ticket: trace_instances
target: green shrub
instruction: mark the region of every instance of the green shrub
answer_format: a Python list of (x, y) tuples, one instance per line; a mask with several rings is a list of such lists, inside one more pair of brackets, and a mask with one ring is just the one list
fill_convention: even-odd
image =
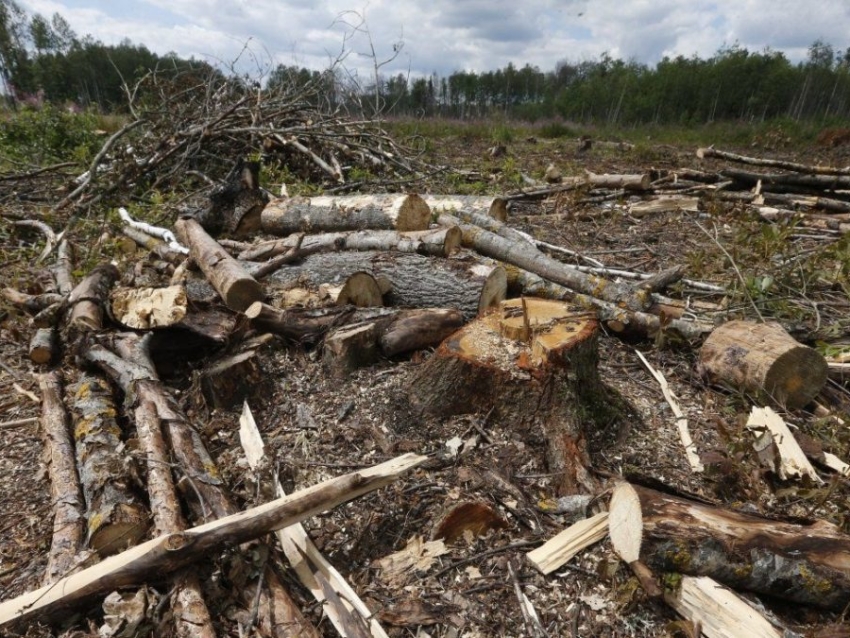
[(70, 113), (58, 107), (48, 105), (38, 109), (24, 108), (0, 119), (0, 154), (5, 159), (13, 162), (34, 165), (65, 161), (89, 162), (104, 141), (97, 132), (95, 115), (91, 113)]

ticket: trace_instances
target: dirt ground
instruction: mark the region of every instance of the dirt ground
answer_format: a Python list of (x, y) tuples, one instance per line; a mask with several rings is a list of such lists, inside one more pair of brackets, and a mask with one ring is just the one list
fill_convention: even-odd
[[(261, 351), (264, 385), (249, 401), (288, 492), (410, 451), (431, 456), (428, 464), (389, 486), (306, 522), (313, 540), (379, 617), (390, 636), (470, 637), (529, 636), (510, 571), (533, 606), (548, 636), (612, 637), (677, 635), (676, 615), (661, 602), (648, 600), (606, 541), (595, 545), (549, 576), (542, 576), (523, 556), (573, 521), (551, 507), (554, 480), (545, 463), (545, 439), (533, 426), (518, 432), (480, 413), (438, 420), (418, 414), (407, 402), (407, 387), (429, 352), (363, 369), (342, 380), (326, 373), (319, 353), (274, 340)], [(600, 431), (588, 432), (592, 475), (601, 487), (588, 508), (588, 515), (605, 509), (609, 489), (617, 477), (783, 520), (826, 519), (847, 529), (848, 491), (845, 479), (834, 479), (830, 492), (779, 480), (759, 465), (743, 427), (751, 400), (707, 387), (696, 373), (696, 350), (688, 344), (613, 335), (603, 330), (599, 345), (599, 374), (612, 395), (626, 400), (622, 418)], [(634, 218), (624, 212), (622, 200), (585, 205), (583, 192), (544, 202), (516, 202), (509, 223), (537, 238), (598, 259), (608, 266), (651, 273), (684, 262), (689, 277), (740, 289), (736, 273), (719, 248), (760, 232), (760, 224), (732, 205), (695, 213), (675, 211)], [(50, 542), (52, 511), (46, 465), (38, 423), (11, 423), (40, 415), (38, 387), (26, 352), (30, 331), (26, 316), (4, 302), (0, 334), (0, 599), (6, 600), (39, 586)], [(433, 159), (480, 172), (492, 193), (511, 191), (506, 162), (536, 176), (552, 161), (566, 172), (627, 173), (686, 167), (716, 168), (720, 164), (698, 163), (691, 148), (654, 147), (649, 151), (578, 151), (574, 141), (518, 141), (508, 145), (508, 160), (487, 158), (485, 149), (460, 139), (441, 143)], [(237, 436), (239, 410), (211, 411), (201, 404), (192, 382), (193, 373), (218, 353), (204, 352), (163, 376), (190, 413), (232, 490), (247, 508), (258, 501)], [(464, 502), (487, 504), (501, 521), (483, 536), (466, 535), (448, 544), (448, 552), (425, 569), (388, 583), (375, 562), (419, 538), (429, 541), (447, 512)], [(834, 432), (847, 417), (838, 401), (847, 391), (836, 382), (829, 396), (817, 399), (830, 414), (801, 410), (785, 416), (802, 431), (823, 440), (829, 449), (847, 460), (846, 438)], [(744, 596), (801, 635), (849, 635), (842, 618), (827, 612)], [(675, 419), (655, 380), (638, 358), (638, 350), (668, 379), (681, 404), (698, 450), (706, 458), (721, 459), (701, 475), (691, 472), (679, 439)], [(7, 255), (18, 255), (2, 264), (3, 285), (31, 292), (38, 291), (29, 262), (38, 251), (37, 237), (24, 237), (6, 229)], [(220, 634), (236, 636), (241, 610), (224, 594), (229, 576), (221, 561), (201, 566)], [(832, 290), (837, 302), (822, 308), (819, 327), (808, 314), (789, 327), (810, 338), (833, 325), (833, 338), (843, 337), (846, 295)], [(65, 627), (31, 627), (24, 635), (95, 635), (102, 613), (95, 604), (68, 616)], [(280, 567), (285, 584), (325, 636), (337, 634), (290, 570)], [(740, 296), (712, 296), (683, 286), (668, 294), (674, 297), (728, 304), (720, 319), (752, 314)], [(795, 238), (791, 251), (819, 250), (822, 238)], [(822, 157), (814, 150), (808, 160), (842, 162), (839, 150)], [(737, 264), (748, 272), (764, 272), (766, 261)], [(119, 268), (130, 271), (141, 253), (125, 258)], [(782, 150), (755, 148), (750, 153), (782, 156)], [(448, 445), (457, 436), (465, 443), (456, 451)], [(717, 233), (717, 244), (696, 225)]]

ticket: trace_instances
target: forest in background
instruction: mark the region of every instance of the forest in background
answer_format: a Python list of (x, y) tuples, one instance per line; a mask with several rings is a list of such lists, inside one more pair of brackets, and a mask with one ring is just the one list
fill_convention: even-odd
[[(736, 45), (725, 47), (708, 59), (681, 56), (663, 59), (653, 66), (603, 55), (596, 60), (560, 61), (547, 71), (526, 64), (482, 72), (459, 70), (445, 76), (413, 77), (407, 74), (383, 75), (376, 61), (376, 74), (364, 81), (340, 66), (321, 71), (285, 65), (276, 66), (262, 81), (265, 89), (315, 87), (331, 107), (344, 107), (375, 115), (458, 118), (465, 119), (496, 116), (526, 121), (558, 118), (582, 124), (622, 126), (649, 124), (693, 125), (721, 121), (764, 121), (782, 117), (794, 120), (835, 120), (850, 116), (850, 48), (838, 51), (830, 44), (818, 40), (810, 46), (807, 60), (794, 64), (778, 51), (753, 52)], [(225, 69), (200, 60), (183, 59), (175, 54), (159, 55), (129, 40), (110, 46), (89, 36), (79, 37), (62, 16), (29, 15), (13, 0), (0, 0), (0, 76), (7, 99), (11, 104), (49, 102), (82, 109), (95, 107), (102, 112), (119, 112), (127, 102), (126, 90), (148, 71), (237, 76), (233, 68)], [(247, 86), (259, 78), (243, 77)]]

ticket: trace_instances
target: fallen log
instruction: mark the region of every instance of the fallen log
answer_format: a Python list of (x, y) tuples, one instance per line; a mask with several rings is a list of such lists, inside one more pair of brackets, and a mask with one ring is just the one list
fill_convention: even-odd
[(53, 526), (52, 539), (43, 581), (48, 586), (71, 573), (83, 547), (84, 529), (83, 499), (74, 458), (73, 446), (68, 427), (68, 419), (62, 399), (61, 377), (59, 372), (54, 371), (36, 376), (42, 396), (42, 414), (40, 424), (46, 452), (49, 459), (48, 469), (53, 507)]
[(769, 400), (790, 409), (803, 407), (816, 396), (825, 385), (828, 375), (828, 366), (823, 356), (816, 351), (797, 342), (777, 323), (755, 323), (744, 321), (731, 321), (715, 329), (705, 341), (700, 351), (699, 370), (709, 383), (730, 385), (734, 389), (752, 393), (762, 400)]
[(29, 357), (35, 363), (41, 365), (46, 365), (56, 358), (57, 348), (57, 337), (56, 330), (50, 326), (43, 328), (39, 328), (34, 332), (29, 344)]
[(724, 177), (749, 186), (753, 186), (760, 182), (763, 188), (771, 187), (774, 191), (779, 187), (787, 186), (794, 187), (804, 187), (832, 191), (850, 188), (850, 174), (840, 175), (787, 173), (783, 174), (766, 174), (736, 169), (722, 169), (719, 174)]
[(100, 330), (103, 326), (103, 312), (106, 305), (110, 290), (120, 276), (118, 269), (112, 264), (103, 264), (94, 268), (87, 277), (76, 286), (68, 297), (66, 306), (69, 312), (67, 323), (68, 327), (74, 330), (83, 332)]
[(108, 383), (92, 374), (83, 374), (69, 389), (72, 397), (70, 402), (78, 470), (86, 505), (87, 545), (102, 557), (110, 555), (136, 544), (144, 537), (149, 527), (149, 514), (133, 490), (134, 481), (130, 474), (131, 460), (123, 453), (122, 430), (116, 419), (118, 413)]
[(640, 174), (627, 174), (623, 175), (605, 174), (598, 174), (588, 173), (586, 179), (587, 183), (593, 187), (597, 188), (618, 189), (624, 189), (628, 191), (645, 191), (651, 189), (652, 180), (648, 173)]
[(723, 201), (752, 203), (759, 206), (764, 203), (776, 204), (798, 208), (809, 208), (838, 213), (850, 213), (850, 202), (830, 198), (769, 192), (762, 192), (758, 194), (747, 192), (730, 192), (719, 191), (708, 194), (713, 199)]
[(452, 214), (462, 218), (464, 213), (480, 214), (502, 222), (507, 220), (508, 213), (507, 200), (498, 197), (452, 195), (428, 195), (423, 197), (435, 216), (444, 213)]
[(598, 323), (593, 316), (561, 302), (532, 298), (503, 301), (498, 310), (476, 319), (444, 341), (434, 353), (416, 372), (409, 385), (409, 396), (413, 405), (424, 412), (441, 417), (480, 412), (521, 431), (542, 424), (547, 446), (548, 470), (557, 476), (556, 489), (561, 493), (573, 493), (581, 488), (593, 489), (593, 481), (585, 469), (588, 464), (585, 428), (603, 424), (600, 408), (604, 392), (598, 376), (597, 357)]
[(298, 232), (317, 232), (371, 229), (376, 230), (419, 231), (427, 230), (431, 217), (430, 209), (423, 199), (417, 195), (384, 194), (331, 197), (326, 196), (309, 198), (283, 198), (271, 201), (261, 213), (262, 231), (276, 235), (286, 235)]
[[(354, 231), (304, 236), (300, 248), (311, 252), (332, 251), (389, 251), (408, 252), (431, 256), (446, 257), (460, 249), (462, 235), (458, 228), (440, 228), (428, 230), (401, 232), (389, 230)], [(297, 236), (290, 236), (286, 238), (263, 243), (245, 249), (237, 256), (242, 260), (255, 261), (271, 258), (284, 253), (295, 246)]]
[(66, 239), (62, 239), (58, 245), (55, 265), (50, 269), (56, 283), (58, 293), (64, 297), (68, 296), (74, 288), (73, 277), (73, 258), (71, 245)]
[[(3, 297), (26, 312), (33, 315), (54, 304), (60, 303), (64, 301), (64, 297), (56, 293), (47, 292), (37, 295), (32, 295), (21, 292), (13, 288), (4, 288), (2, 292)], [(458, 246), (460, 242), (460, 237), (458, 234)]]
[(511, 264), (580, 293), (596, 297), (631, 310), (644, 310), (652, 303), (649, 291), (610, 281), (601, 277), (581, 272), (539, 252), (534, 246), (525, 241), (521, 242), (512, 241), (476, 226), (461, 223), (457, 218), (444, 214), (437, 219), (441, 225), (455, 225), (460, 227), (463, 233), (463, 246), (474, 249), (481, 254), (506, 263)]
[(629, 512), (615, 514), (613, 508), (609, 513), (609, 522), (615, 519), (620, 527), (628, 526), (631, 534), (639, 538), (639, 558), (652, 570), (710, 577), (733, 589), (750, 591), (801, 604), (836, 610), (844, 609), (850, 600), (850, 538), (825, 520), (806, 525), (786, 523), (698, 503), (636, 485), (621, 483), (615, 489), (614, 496), (622, 492), (619, 502), (629, 504)]
[(697, 148), (696, 157), (700, 159), (712, 157), (744, 164), (776, 168), (807, 174), (824, 175), (850, 175), (850, 167), (841, 168), (828, 166), (810, 165), (787, 161), (745, 156), (709, 147), (707, 148)]
[(189, 247), (191, 257), (198, 266), (221, 297), (227, 307), (233, 310), (242, 311), (252, 303), (263, 299), (265, 295), (262, 286), (205, 231), (198, 222), (192, 219), (179, 219), (174, 226), (182, 242)]
[(471, 318), (499, 303), (506, 295), (506, 282), (504, 269), (499, 266), (485, 265), (468, 254), (457, 254), (447, 259), (431, 258), (409, 253), (344, 252), (313, 254), (299, 264), (294, 264), (270, 276), (269, 280), (285, 288), (297, 285), (317, 288), (322, 284), (337, 284), (356, 272), (367, 272), (378, 280), (385, 279), (392, 285), (385, 298), (388, 305), (410, 308), (453, 308), (461, 311), (466, 318)]
[(226, 547), (240, 544), (295, 523), (385, 486), (425, 461), (426, 457), (408, 454), (370, 468), (338, 477), (254, 508), (177, 533), (158, 537), (45, 587), (0, 604), (0, 628), (13, 623), (55, 618), (93, 597), (106, 594), (114, 589), (160, 580), (163, 575), (204, 559)]

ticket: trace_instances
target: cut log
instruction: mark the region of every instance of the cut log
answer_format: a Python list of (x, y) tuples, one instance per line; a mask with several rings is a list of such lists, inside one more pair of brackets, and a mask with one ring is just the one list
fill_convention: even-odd
[(642, 174), (628, 174), (624, 175), (600, 174), (587, 173), (587, 183), (595, 188), (624, 189), (630, 191), (645, 191), (650, 189), (652, 181), (651, 177), (648, 173)]
[(603, 393), (597, 370), (598, 323), (594, 317), (560, 302), (531, 298), (503, 301), (498, 311), (480, 317), (446, 339), (426, 363), (419, 368), (410, 383), (409, 395), (414, 406), (428, 413), (443, 417), (475, 412), (492, 413), (492, 417), (520, 431), (542, 422), (550, 470), (559, 477), (558, 489), (562, 493), (573, 493), (581, 487), (592, 488), (592, 481), (586, 471), (586, 427), (593, 427), (600, 412)]
[(48, 469), (51, 487), (51, 498), (53, 505), (53, 527), (52, 540), (43, 580), (48, 586), (71, 573), (83, 544), (84, 532), (83, 499), (76, 467), (72, 440), (68, 428), (68, 419), (62, 399), (62, 383), (60, 373), (55, 371), (36, 376), (42, 396), (41, 430), (49, 463)]
[(438, 216), (444, 212), (462, 218), (465, 212), (485, 215), (501, 222), (506, 222), (508, 215), (507, 200), (497, 197), (453, 195), (440, 196), (436, 195), (428, 195), (423, 198), (431, 209), (433, 215)]
[(269, 234), (286, 235), (297, 232), (317, 232), (371, 229), (376, 230), (419, 231), (428, 229), (432, 211), (419, 195), (384, 194), (380, 195), (364, 195), (341, 197), (283, 198), (272, 201), (266, 206), (261, 215), (262, 229)]
[[(301, 243), (301, 248), (310, 252), (317, 252), (337, 250), (362, 251), (387, 251), (410, 252), (425, 255), (444, 257), (451, 255), (460, 248), (462, 236), (460, 230), (455, 227), (417, 231), (400, 232), (392, 230), (375, 230), (317, 234), (305, 236)], [(286, 252), (295, 246), (297, 236), (290, 236), (283, 239), (261, 243), (244, 250), (238, 255), (240, 260), (254, 260), (269, 259)]]
[(631, 310), (644, 310), (651, 304), (651, 294), (645, 290), (636, 290), (630, 286), (610, 281), (604, 278), (581, 272), (542, 253), (529, 243), (512, 241), (481, 228), (467, 224), (463, 224), (455, 217), (444, 214), (437, 219), (441, 225), (459, 225), (463, 233), (463, 246), (474, 249), (481, 254), (506, 263), (511, 264), (580, 293), (596, 297)]
[[(30, 314), (35, 314), (54, 304), (60, 303), (64, 301), (64, 297), (56, 293), (52, 293), (48, 292), (37, 295), (32, 295), (21, 292), (13, 288), (4, 288), (2, 294), (7, 300)], [(460, 245), (460, 231), (457, 229), (458, 245)]]
[(358, 307), (379, 307), (383, 305), (383, 300), (381, 288), (376, 279), (371, 274), (364, 272), (355, 272), (347, 278), (341, 286), (335, 286), (328, 284), (322, 284), (319, 288), (319, 296), (323, 299), (329, 299), (335, 305), (341, 306), (350, 305)]
[(336, 478), (254, 508), (185, 531), (156, 538), (61, 580), (54, 585), (49, 585), (0, 604), (0, 628), (16, 621), (20, 623), (65, 615), (78, 604), (93, 597), (105, 594), (115, 589), (160, 579), (165, 575), (199, 560), (208, 560), (211, 554), (227, 546), (237, 545), (300, 521), (389, 484), (406, 472), (426, 461), (427, 457), (408, 454), (376, 466)]
[(56, 329), (47, 327), (37, 329), (34, 333), (29, 344), (29, 357), (35, 363), (41, 365), (47, 365), (55, 358), (57, 349), (56, 336)]
[(710, 157), (718, 158), (739, 163), (788, 170), (800, 173), (806, 173), (824, 175), (850, 175), (850, 167), (841, 168), (828, 166), (808, 165), (787, 161), (745, 156), (708, 147), (709, 148), (698, 148), (696, 152), (697, 158), (702, 159)]
[(262, 396), (268, 389), (268, 379), (260, 367), (256, 350), (249, 350), (238, 354), (228, 356), (212, 363), (199, 372), (200, 386), (207, 406), (211, 409), (229, 409), (240, 404), (247, 399)]
[(73, 277), (73, 257), (71, 244), (65, 239), (61, 240), (57, 249), (56, 262), (51, 271), (57, 286), (57, 291), (64, 297), (70, 294), (74, 288)]
[(726, 384), (737, 390), (742, 390), (753, 394), (761, 400), (770, 400), (790, 409), (803, 407), (817, 395), (827, 382), (828, 366), (823, 356), (816, 351), (797, 342), (777, 323), (755, 323), (743, 321), (731, 321), (715, 329), (709, 336), (701, 348), (699, 366), (701, 372), (711, 384)]
[(124, 225), (121, 230), (123, 234), (131, 239), (139, 246), (146, 249), (160, 258), (176, 266), (186, 259), (186, 255), (159, 238), (151, 236), (136, 228)]
[(227, 307), (240, 312), (256, 301), (262, 300), (265, 296), (262, 286), (234, 259), (193, 219), (179, 219), (175, 225), (175, 229), (181, 239), (190, 249), (190, 255), (219, 294)]
[(828, 522), (820, 521), (807, 525), (792, 524), (705, 505), (632, 484), (629, 488), (639, 500), (638, 521), (631, 523), (641, 532), (640, 559), (656, 572), (675, 572), (695, 576), (708, 576), (736, 590), (747, 590), (788, 601), (841, 611), (850, 601), (850, 538)]
[(498, 266), (484, 265), (469, 254), (457, 254), (447, 259), (432, 258), (414, 254), (361, 252), (325, 253), (312, 255), (297, 265), (293, 265), (269, 277), (271, 281), (286, 288), (298, 285), (318, 286), (322, 284), (338, 284), (355, 272), (361, 271), (370, 273), (377, 279), (387, 279), (391, 285), (391, 291), (384, 297), (389, 305), (408, 308), (448, 308), (460, 310), (466, 318), (471, 318), (493, 307), (505, 298), (507, 287), (504, 269)]
[(133, 466), (125, 451), (121, 428), (116, 419), (118, 412), (108, 382), (86, 373), (69, 390), (72, 394), (71, 401), (77, 464), (86, 504), (87, 536), (88, 546), (103, 557), (137, 544), (145, 535), (149, 527), (149, 514), (132, 488), (134, 482), (129, 470)]
[(764, 188), (776, 191), (780, 190), (784, 187), (803, 187), (818, 190), (844, 190), (850, 188), (850, 175), (802, 174), (795, 173), (775, 174), (765, 174), (737, 169), (725, 169), (720, 171), (720, 175), (726, 177), (746, 186), (754, 186), (760, 182)]
[(103, 327), (103, 311), (106, 305), (110, 290), (120, 275), (117, 267), (112, 264), (104, 264), (94, 268), (88, 276), (75, 287), (68, 297), (67, 304), (69, 310), (68, 327), (80, 332), (97, 331)]

